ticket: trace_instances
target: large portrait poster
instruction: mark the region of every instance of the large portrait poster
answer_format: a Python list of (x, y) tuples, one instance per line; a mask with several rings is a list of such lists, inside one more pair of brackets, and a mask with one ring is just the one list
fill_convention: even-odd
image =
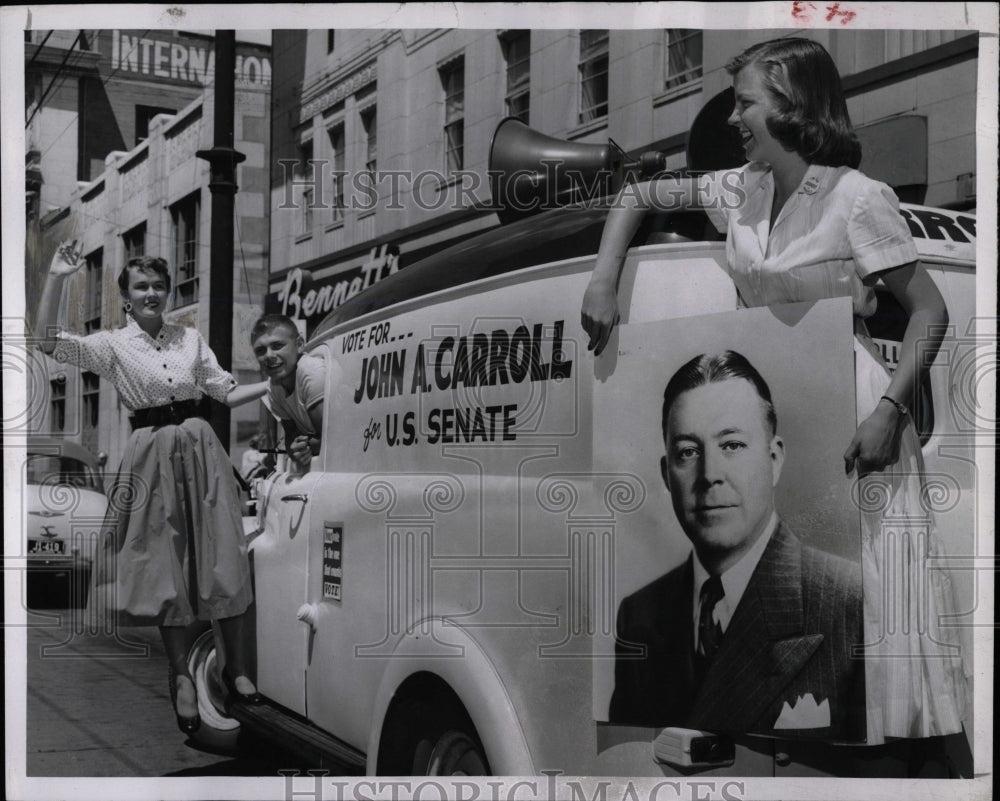
[[(613, 377), (594, 386), (595, 460), (604, 470), (636, 473), (650, 490), (643, 511), (615, 536), (614, 605), (617, 612), (617, 649), (613, 637), (597, 638), (596, 653), (616, 657), (595, 660), (594, 717), (608, 722), (847, 740), (864, 740), (864, 663), (851, 652), (861, 639), (861, 516), (852, 496), (853, 475), (845, 475), (843, 455), (856, 430), (854, 346), (849, 300), (752, 309), (622, 327)], [(712, 658), (704, 658), (694, 643), (699, 626), (695, 575), (719, 567), (733, 597), (726, 598), (725, 631)], [(777, 421), (772, 434), (765, 401), (747, 373), (755, 371), (767, 385)], [(691, 376), (675, 385), (687, 388), (665, 402), (664, 386), (679, 372)], [(704, 567), (691, 568), (692, 542)], [(699, 355), (704, 369), (691, 367)]]

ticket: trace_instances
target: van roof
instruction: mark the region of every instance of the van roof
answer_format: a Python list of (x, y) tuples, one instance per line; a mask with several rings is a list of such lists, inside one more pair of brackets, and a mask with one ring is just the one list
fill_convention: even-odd
[[(331, 311), (315, 330), (312, 339), (319, 339), (332, 329), (346, 322), (401, 302), (482, 279), (549, 262), (596, 255), (608, 209), (597, 205), (589, 207), (571, 206), (552, 210), (483, 232), (432, 255), (385, 278)], [(975, 214), (901, 203), (901, 213), (908, 223), (920, 256), (925, 260), (975, 266)], [(656, 215), (649, 215), (632, 243), (642, 242), (655, 224)], [(689, 212), (669, 216), (702, 219), (704, 212)]]
[(315, 330), (312, 338), (317, 339), (340, 324), (391, 305), (438, 291), (539, 264), (595, 254), (597, 250), (607, 212), (606, 208), (567, 208), (553, 210), (484, 232), (463, 241), (388, 276), (331, 311)]

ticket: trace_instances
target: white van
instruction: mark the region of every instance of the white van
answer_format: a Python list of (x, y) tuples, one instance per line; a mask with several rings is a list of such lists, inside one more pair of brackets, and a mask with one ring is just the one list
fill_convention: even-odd
[[(652, 488), (638, 488), (635, 501), (615, 502), (616, 476), (593, 473), (593, 386), (607, 377), (587, 349), (579, 312), (606, 213), (598, 208), (562, 208), (491, 230), (394, 274), (329, 314), (307, 346), (330, 364), (321, 451), (307, 474), (276, 473), (260, 489), (258, 529), (251, 545), (256, 597), (256, 681), (267, 701), (261, 706), (236, 705), (227, 718), (212, 673), (215, 657), (210, 634), (191, 651), (206, 733), (234, 730), (239, 724), (276, 736), (324, 764), (372, 775), (535, 775), (546, 769), (573, 775), (637, 776), (690, 775), (692, 769), (656, 760), (652, 744), (660, 730), (598, 722), (592, 711), (591, 635), (607, 610), (595, 609), (594, 533)], [(951, 550), (969, 554), (977, 484), (972, 450), (976, 423), (968, 404), (975, 349), (975, 218), (969, 214), (911, 206), (902, 209), (952, 318), (920, 417), (929, 474), (957, 493), (941, 531), (957, 533)], [(725, 272), (723, 241), (692, 241), (642, 230), (629, 253), (620, 289), (623, 325), (735, 309), (735, 291)], [(708, 776), (853, 775), (844, 762), (860, 753), (814, 743), (786, 743), (748, 737), (732, 737), (733, 753), (702, 766)], [(890, 360), (905, 322), (886, 304), (870, 324)]]

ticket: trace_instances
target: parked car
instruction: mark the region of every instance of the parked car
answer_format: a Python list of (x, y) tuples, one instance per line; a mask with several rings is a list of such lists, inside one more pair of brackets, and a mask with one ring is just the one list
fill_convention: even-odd
[(108, 504), (97, 458), (84, 447), (64, 439), (33, 437), (28, 440), (23, 486), (24, 497), (27, 568), (27, 600), (29, 608), (44, 606), (82, 605), (86, 603), (89, 581), (97, 539)]

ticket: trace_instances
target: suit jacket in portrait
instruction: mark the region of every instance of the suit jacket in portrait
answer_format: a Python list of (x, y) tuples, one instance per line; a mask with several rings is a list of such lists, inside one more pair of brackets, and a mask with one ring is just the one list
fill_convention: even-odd
[(610, 723), (685, 727), (697, 729), (853, 741), (865, 738), (864, 661), (852, 657), (852, 646), (862, 643), (863, 617), (860, 565), (805, 545), (780, 523), (759, 561), (708, 669), (699, 672), (694, 651), (693, 572), (692, 559), (621, 601), (617, 619), (615, 686), (609, 710)]

